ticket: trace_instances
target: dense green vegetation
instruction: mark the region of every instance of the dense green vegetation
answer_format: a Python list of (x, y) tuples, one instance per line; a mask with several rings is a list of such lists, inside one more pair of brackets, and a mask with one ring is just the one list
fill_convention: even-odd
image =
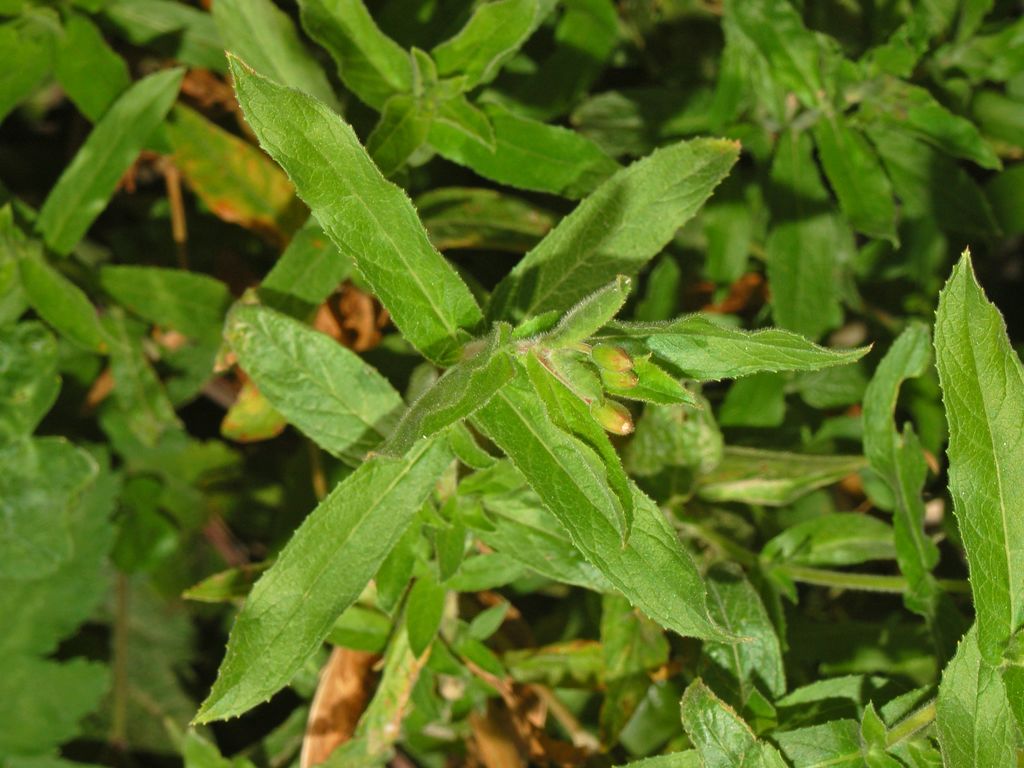
[(69, 768), (75, 765), (279, 768), (286, 766), (521, 766), (987, 768), (1018, 765), (1024, 745), (1024, 316), (1024, 23), (1016, 3), (999, 1), (601, 0), (62, 0), (0, 0), (0, 658), (0, 767)]

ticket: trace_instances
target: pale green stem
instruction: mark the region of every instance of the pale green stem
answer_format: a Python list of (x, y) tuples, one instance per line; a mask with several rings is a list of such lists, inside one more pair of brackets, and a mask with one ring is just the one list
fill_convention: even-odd
[(886, 741), (887, 748), (894, 746), (930, 724), (934, 721), (936, 714), (936, 701), (933, 700), (913, 713), (889, 730)]

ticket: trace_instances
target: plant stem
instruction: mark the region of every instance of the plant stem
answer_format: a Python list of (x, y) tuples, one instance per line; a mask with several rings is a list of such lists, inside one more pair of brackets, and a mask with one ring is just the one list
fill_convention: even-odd
[(887, 747), (891, 747), (904, 740), (934, 721), (936, 714), (936, 701), (934, 699), (907, 717), (891, 729), (888, 733), (886, 743)]
[[(787, 576), (794, 581), (821, 586), (855, 590), (902, 594), (910, 589), (905, 577), (870, 574), (832, 570), (783, 563), (771, 564), (765, 566)], [(757, 554), (717, 532), (697, 523), (687, 521), (677, 524), (681, 531), (697, 537), (718, 548), (737, 562), (749, 567), (758, 564), (759, 558)], [(970, 594), (969, 582), (961, 580), (940, 579), (936, 581), (940, 588), (948, 592)]]

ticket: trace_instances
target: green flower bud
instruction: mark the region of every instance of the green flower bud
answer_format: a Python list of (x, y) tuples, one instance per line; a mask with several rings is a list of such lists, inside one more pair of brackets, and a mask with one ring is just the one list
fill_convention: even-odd
[(597, 366), (604, 370), (617, 372), (628, 371), (634, 367), (634, 361), (623, 347), (602, 343), (592, 346), (591, 356)]
[(636, 373), (629, 370), (619, 371), (615, 371), (604, 369), (599, 370), (602, 381), (607, 388), (621, 390), (630, 389), (636, 386), (639, 380)]
[(600, 403), (594, 401), (590, 407), (591, 413), (597, 422), (608, 432), (618, 435), (627, 435), (633, 432), (634, 424), (630, 412), (621, 404), (612, 400), (606, 400)]

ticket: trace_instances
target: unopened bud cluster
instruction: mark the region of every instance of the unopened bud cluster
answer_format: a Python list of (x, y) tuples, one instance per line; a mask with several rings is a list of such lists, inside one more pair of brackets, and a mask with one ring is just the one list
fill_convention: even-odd
[[(614, 345), (599, 343), (587, 349), (591, 360), (597, 368), (603, 388), (623, 390), (635, 387), (639, 381), (633, 369), (633, 360), (623, 348)], [(635, 429), (631, 414), (622, 404), (612, 400), (604, 399), (602, 390), (599, 397), (590, 402), (591, 413), (597, 422), (608, 432), (618, 435), (628, 435)]]

